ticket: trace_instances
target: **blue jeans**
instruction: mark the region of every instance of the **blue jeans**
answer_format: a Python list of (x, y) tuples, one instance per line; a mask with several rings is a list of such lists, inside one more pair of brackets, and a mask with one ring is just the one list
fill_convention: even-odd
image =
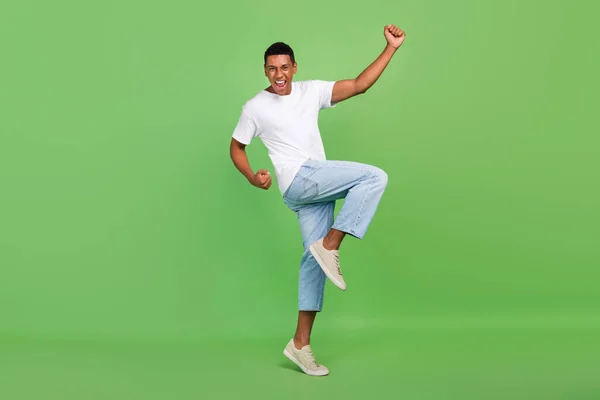
[[(322, 311), (323, 299), (326, 276), (308, 249), (310, 245), (326, 235), (332, 227), (362, 240), (374, 215), (387, 184), (387, 174), (379, 168), (361, 163), (342, 161), (323, 161), (309, 160), (304, 163), (283, 195), (284, 202), (297, 216), (300, 226), (304, 250), (300, 266), (298, 294), (298, 306), (300, 311)], [(335, 201), (345, 198), (343, 206), (334, 221)]]

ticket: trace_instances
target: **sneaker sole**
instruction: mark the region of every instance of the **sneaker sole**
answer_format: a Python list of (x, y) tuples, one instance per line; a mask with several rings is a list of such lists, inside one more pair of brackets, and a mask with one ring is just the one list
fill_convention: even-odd
[(305, 373), (312, 376), (323, 376), (328, 375), (329, 371), (311, 371), (309, 370), (305, 367), (286, 349), (284, 349), (283, 353), (286, 357), (297, 365)]
[(344, 291), (346, 290), (346, 289), (340, 282), (336, 280), (332, 273), (325, 267), (324, 266), (325, 264), (314, 248), (312, 244), (309, 247), (310, 252), (318, 263), (322, 270), (330, 280), (336, 286), (340, 289)]

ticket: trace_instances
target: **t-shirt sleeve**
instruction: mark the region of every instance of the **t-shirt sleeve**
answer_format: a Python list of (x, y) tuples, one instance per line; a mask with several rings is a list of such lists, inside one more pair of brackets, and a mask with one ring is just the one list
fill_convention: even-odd
[(232, 137), (238, 141), (244, 144), (248, 145), (251, 141), (257, 134), (258, 131), (256, 122), (248, 113), (246, 109), (243, 109), (238, 122), (234, 130)]
[(316, 80), (312, 82), (315, 86), (317, 91), (319, 101), (319, 105), (320, 109), (336, 107), (336, 103), (331, 103), (333, 87), (336, 81), (326, 81)]

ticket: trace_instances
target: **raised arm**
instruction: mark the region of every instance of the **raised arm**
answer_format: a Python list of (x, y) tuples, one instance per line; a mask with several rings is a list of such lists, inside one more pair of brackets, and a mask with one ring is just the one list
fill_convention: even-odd
[(263, 189), (268, 190), (272, 183), (272, 179), (268, 171), (264, 169), (258, 171), (254, 173), (249, 163), (245, 149), (246, 145), (232, 138), (230, 146), (230, 156), (235, 166), (248, 180), (252, 185)]
[(384, 33), (387, 43), (385, 48), (375, 61), (368, 66), (357, 78), (338, 81), (334, 84), (331, 103), (337, 103), (357, 95), (365, 93), (378, 79), (385, 69), (398, 48), (401, 46), (405, 38), (405, 32), (394, 25), (388, 25), (384, 27)]

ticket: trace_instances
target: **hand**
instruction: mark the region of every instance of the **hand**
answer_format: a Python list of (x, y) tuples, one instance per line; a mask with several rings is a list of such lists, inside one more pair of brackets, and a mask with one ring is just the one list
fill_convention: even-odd
[(269, 189), (272, 183), (272, 179), (268, 171), (264, 169), (262, 169), (257, 172), (254, 176), (254, 178), (252, 182), (251, 182), (254, 186), (267, 190)]
[(394, 25), (386, 25), (384, 28), (384, 35), (389, 45), (396, 49), (400, 47), (405, 39), (405, 32)]

